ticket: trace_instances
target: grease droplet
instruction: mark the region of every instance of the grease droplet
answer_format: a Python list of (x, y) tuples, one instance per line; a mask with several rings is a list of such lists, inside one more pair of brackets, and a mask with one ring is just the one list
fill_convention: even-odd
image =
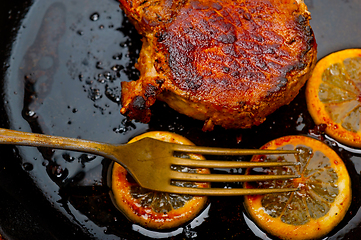
[(90, 20), (94, 21), (98, 21), (100, 16), (99, 13), (96, 12), (94, 13), (90, 16)]
[(30, 171), (34, 169), (34, 168), (33, 164), (29, 163), (24, 163), (23, 165), (23, 169), (26, 171)]

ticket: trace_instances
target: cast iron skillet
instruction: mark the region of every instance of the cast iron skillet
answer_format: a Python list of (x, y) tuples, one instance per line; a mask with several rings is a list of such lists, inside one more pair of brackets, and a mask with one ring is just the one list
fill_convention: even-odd
[[(79, 237), (80, 240), (86, 236), (79, 227), (73, 225), (53, 208), (46, 198), (33, 183), (32, 180), (19, 163), (21, 159), (14, 147), (0, 146), (1, 157), (0, 178), (0, 227), (0, 233), (6, 239), (70, 239)], [(3, 1), (0, 3), (1, 19), (0, 32), (2, 36), (0, 40), (1, 46), (0, 50), (1, 74), (1, 89), (4, 89), (4, 77), (9, 67), (8, 62), (15, 39), (22, 20), (32, 3), (31, 1), (14, 0), (16, 1)], [(0, 107), (1, 115), (0, 121), (1, 127), (10, 128), (3, 92), (2, 94)]]
[[(227, 131), (219, 128), (207, 133), (201, 131), (202, 123), (179, 114), (159, 102), (153, 107), (153, 119), (148, 125), (130, 122), (119, 114), (119, 90), (120, 81), (134, 80), (139, 75), (132, 66), (136, 60), (141, 44), (135, 30), (125, 19), (114, 0), (96, 1), (92, 0), (64, 1), (30, 1), (14, 0), (1, 2), (0, 45), (1, 78), (0, 127), (19, 130), (113, 142), (125, 143), (132, 137), (148, 130), (162, 130), (176, 132), (200, 145), (257, 148), (269, 140), (285, 135), (296, 134), (317, 135), (317, 129), (307, 111), (303, 92), (288, 106), (283, 107), (269, 117), (265, 123), (249, 130)], [(150, 236), (159, 237), (169, 233), (148, 232), (131, 224), (110, 202), (106, 185), (106, 174), (109, 164), (108, 160), (93, 156), (41, 149), (10, 146), (0, 146), (1, 155), (0, 166), (0, 234), (7, 239), (146, 239)], [(360, 46), (361, 32), (359, 25), (361, 21), (361, 2), (357, 0), (305, 0), (313, 17), (311, 23), (317, 39), (319, 59), (336, 50)], [(174, 231), (182, 231), (174, 239), (192, 238), (199, 239), (257, 239), (260, 232), (249, 223), (242, 204), (243, 197), (212, 198), (199, 223), (194, 222)], [(361, 158), (358, 150), (339, 147), (335, 141), (325, 139), (326, 143), (333, 147), (344, 159), (352, 177), (354, 199), (345, 220), (330, 234), (330, 239), (335, 238), (347, 239), (358, 238), (361, 231), (359, 211), (360, 203), (360, 182), (359, 178)], [(32, 69), (31, 64), (34, 58), (43, 59), (41, 67)], [(64, 20), (68, 13), (72, 17)]]

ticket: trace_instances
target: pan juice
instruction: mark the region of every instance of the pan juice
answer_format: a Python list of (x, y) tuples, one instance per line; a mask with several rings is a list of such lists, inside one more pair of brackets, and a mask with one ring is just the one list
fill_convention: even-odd
[[(258, 148), (268, 141), (286, 135), (303, 134), (318, 138), (330, 145), (344, 160), (352, 177), (353, 197), (352, 204), (344, 220), (328, 235), (326, 239), (357, 239), (361, 233), (360, 189), (361, 151), (340, 144), (324, 135), (317, 125), (315, 126), (307, 110), (303, 89), (291, 104), (281, 108), (267, 118), (266, 122), (257, 127), (243, 130), (227, 130), (217, 127), (211, 132), (202, 132), (203, 122), (189, 118), (174, 111), (164, 104), (159, 102), (152, 107), (152, 121), (147, 124), (130, 121), (120, 114), (120, 82), (138, 79), (140, 73), (134, 68), (141, 46), (140, 37), (118, 7), (118, 2), (114, 0), (101, 1), (91, 0), (66, 0), (60, 1), (36, 0), (30, 8), (22, 23), (12, 50), (5, 82), (5, 99), (11, 128), (17, 130), (113, 143), (126, 143), (133, 137), (149, 130), (162, 131), (171, 131), (182, 135), (198, 145), (245, 148)], [(209, 204), (197, 218), (184, 226), (166, 231), (156, 231), (143, 228), (130, 222), (113, 205), (110, 199), (107, 184), (107, 173), (111, 161), (95, 155), (61, 150), (25, 147), (16, 147), (22, 159), (20, 163), (24, 171), (28, 173), (51, 204), (73, 223), (78, 226), (92, 239), (267, 239), (273, 239), (256, 226), (248, 217), (243, 206), (243, 197), (209, 197)], [(214, 186), (233, 188), (242, 187), (241, 183), (218, 184)], [(224, 157), (225, 160), (250, 160), (246, 157)], [(244, 173), (243, 169), (227, 169), (227, 173)]]

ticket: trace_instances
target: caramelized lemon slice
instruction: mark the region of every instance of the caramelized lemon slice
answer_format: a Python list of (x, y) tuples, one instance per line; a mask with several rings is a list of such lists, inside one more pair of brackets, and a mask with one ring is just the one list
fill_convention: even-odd
[[(150, 191), (139, 186), (131, 177), (123, 167), (114, 162), (112, 173), (112, 191), (113, 197), (118, 208), (132, 221), (139, 224), (144, 227), (155, 229), (167, 229), (176, 227), (185, 223), (193, 219), (204, 207), (207, 201), (207, 197), (201, 196), (195, 196), (172, 194)], [(129, 143), (134, 142), (146, 137), (149, 137), (164, 141), (182, 144), (193, 145), (189, 140), (177, 134), (166, 132), (149, 132), (132, 139)], [(209, 187), (208, 183), (175, 182), (174, 185), (185, 185), (191, 187)], [(203, 173), (209, 173), (209, 169), (192, 169), (184, 167), (177, 167), (173, 170)], [(205, 159), (200, 155), (194, 154), (180, 155), (182, 157), (196, 159)]]
[[(349, 175), (343, 162), (337, 154), (325, 144), (315, 139), (303, 136), (287, 136), (272, 141), (263, 146), (262, 149), (298, 149), (299, 154), (295, 155), (269, 156), (254, 156), (251, 161), (287, 161), (299, 163), (296, 166), (288, 167), (263, 169), (261, 172), (271, 174), (294, 174), (302, 176), (297, 179), (282, 181), (269, 181), (245, 184), (245, 188), (269, 188), (298, 187), (299, 191), (286, 193), (251, 196), (245, 196), (245, 205), (248, 212), (257, 224), (266, 231), (273, 235), (282, 239), (317, 239), (326, 235), (343, 219), (351, 203), (351, 184)], [(253, 174), (248, 168), (246, 174)], [(253, 173), (257, 173), (253, 169)]]
[(316, 124), (327, 124), (326, 133), (335, 139), (344, 144), (356, 147), (361, 147), (361, 57), (361, 49), (348, 49), (342, 51), (336, 52), (327, 56), (319, 61), (314, 69), (311, 77), (308, 81), (306, 91), (306, 97), (308, 109)]

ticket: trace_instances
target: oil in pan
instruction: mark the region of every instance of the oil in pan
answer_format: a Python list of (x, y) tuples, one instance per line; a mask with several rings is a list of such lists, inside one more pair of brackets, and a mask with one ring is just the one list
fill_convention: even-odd
[[(140, 37), (118, 7), (118, 2), (114, 0), (101, 1), (91, 0), (74, 1), (70, 0), (58, 1), (36, 0), (32, 5), (23, 21), (13, 48), (5, 83), (5, 96), (11, 129), (54, 135), (79, 138), (112, 143), (125, 143), (132, 137), (149, 130), (162, 130), (175, 132), (186, 137), (198, 145), (225, 147), (257, 148), (266, 142), (280, 136), (295, 134), (303, 134), (321, 137), (307, 111), (303, 92), (288, 106), (284, 106), (268, 118), (266, 122), (258, 127), (246, 130), (229, 131), (216, 127), (213, 132), (201, 132), (203, 123), (179, 114), (161, 103), (154, 104), (152, 121), (148, 125), (129, 121), (119, 113), (120, 105), (120, 82), (135, 80), (140, 76), (134, 67), (141, 45)], [(87, 154), (40, 148), (17, 147), (23, 167), (54, 208), (78, 227), (91, 239), (137, 239), (160, 238), (185, 239), (251, 239), (268, 238), (248, 218), (243, 209), (243, 197), (219, 198), (210, 198), (210, 203), (200, 216), (190, 223), (180, 228), (162, 232), (152, 231), (130, 223), (111, 203), (106, 182), (106, 176), (110, 160)], [(345, 220), (331, 233), (330, 238), (344, 239), (357, 235), (360, 231), (359, 201), (355, 199)], [(337, 151), (345, 160), (351, 174), (354, 187), (354, 196), (360, 197), (359, 174), (359, 164), (355, 164), (360, 157), (360, 151), (341, 147), (331, 140), (323, 139)], [(229, 173), (243, 171), (240, 169), (228, 169)], [(239, 184), (229, 184), (225, 187), (239, 187)]]

